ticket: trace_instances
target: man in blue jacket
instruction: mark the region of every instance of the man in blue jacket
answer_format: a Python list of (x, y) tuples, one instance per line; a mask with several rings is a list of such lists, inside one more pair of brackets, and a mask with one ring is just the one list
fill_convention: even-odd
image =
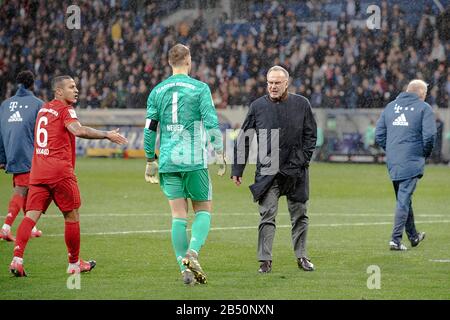
[(436, 129), (434, 114), (430, 105), (424, 101), (427, 93), (427, 84), (421, 80), (413, 80), (408, 84), (406, 92), (400, 93), (396, 99), (388, 104), (382, 113), (377, 123), (376, 130), (376, 143), (386, 151), (388, 171), (394, 187), (397, 201), (395, 216), (395, 223), (389, 249), (402, 251), (408, 249), (401, 241), (404, 228), (413, 248), (425, 238), (425, 233), (417, 231), (415, 226), (411, 199), (418, 180), (423, 176), (425, 163), (425, 159), (430, 156), (435, 143)]
[[(32, 91), (34, 84), (34, 74), (30, 71), (22, 71), (17, 76), (18, 90), (14, 96), (4, 101), (0, 106), (0, 169), (5, 169), (7, 173), (13, 174), (13, 183), (14, 191), (9, 203), (8, 212), (3, 226), (0, 230), (0, 239), (8, 241), (16, 241), (11, 232), (11, 227), (16, 217), (22, 208), (25, 213), (25, 207), (28, 190), (29, 173), (31, 169), (31, 163), (34, 147), (34, 131), (37, 114), (44, 102), (33, 95)], [(35, 227), (32, 231), (31, 237), (39, 237), (43, 233)]]

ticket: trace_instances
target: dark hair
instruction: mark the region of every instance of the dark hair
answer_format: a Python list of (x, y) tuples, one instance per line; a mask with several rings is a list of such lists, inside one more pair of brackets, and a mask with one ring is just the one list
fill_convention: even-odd
[(176, 44), (176, 45), (172, 47), (169, 51), (168, 57), (169, 63), (172, 66), (181, 66), (185, 60), (190, 54), (190, 51), (188, 47), (184, 45), (180, 44)]
[(52, 90), (55, 91), (56, 89), (62, 81), (66, 80), (70, 80), (73, 78), (67, 75), (63, 75), (65, 76), (58, 76), (52, 79), (51, 86), (52, 86)]
[(27, 70), (26, 70), (18, 73), (16, 80), (17, 84), (21, 84), (27, 89), (32, 88), (35, 80), (34, 75), (31, 71)]

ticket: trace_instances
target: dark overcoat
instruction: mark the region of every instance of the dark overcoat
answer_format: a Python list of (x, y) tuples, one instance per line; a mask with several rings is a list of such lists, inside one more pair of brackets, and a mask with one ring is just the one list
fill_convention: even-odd
[(252, 102), (238, 138), (234, 146), (234, 159), (231, 175), (241, 177), (248, 159), (249, 151), (252, 139), (256, 134), (258, 146), (257, 164), (254, 184), (250, 186), (254, 201), (258, 201), (267, 191), (276, 178), (280, 187), (281, 195), (285, 195), (291, 200), (305, 202), (309, 199), (309, 185), (308, 166), (316, 145), (317, 133), (316, 123), (308, 99), (300, 95), (289, 93), (284, 100), (272, 101), (268, 95), (263, 96)]

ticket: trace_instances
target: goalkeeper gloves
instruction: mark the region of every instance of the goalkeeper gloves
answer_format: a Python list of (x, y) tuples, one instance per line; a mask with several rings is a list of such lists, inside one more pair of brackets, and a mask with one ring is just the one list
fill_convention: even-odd
[(226, 172), (226, 162), (223, 153), (216, 153), (216, 164), (220, 165), (217, 173), (219, 176), (223, 176)]
[(148, 161), (146, 165), (145, 176), (145, 181), (149, 183), (155, 184), (159, 183), (158, 172), (158, 162), (155, 160), (150, 162)]

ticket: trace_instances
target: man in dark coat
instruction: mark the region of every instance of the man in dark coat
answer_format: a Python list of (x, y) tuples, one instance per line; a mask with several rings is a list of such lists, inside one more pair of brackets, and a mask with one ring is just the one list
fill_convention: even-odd
[(271, 67), (267, 74), (268, 95), (259, 98), (250, 104), (250, 108), (234, 147), (234, 162), (232, 168), (232, 179), (238, 187), (242, 182), (242, 177), (248, 157), (252, 138), (256, 133), (258, 145), (257, 165), (254, 184), (250, 186), (254, 201), (258, 201), (260, 216), (258, 243), (258, 259), (261, 263), (259, 272), (266, 273), (271, 271), (272, 261), (272, 246), (276, 228), (275, 221), (278, 209), (278, 198), (286, 194), (292, 226), (292, 240), (299, 268), (308, 271), (314, 270), (314, 266), (307, 257), (306, 244), (308, 221), (306, 203), (309, 198), (309, 183), (308, 170), (309, 162), (315, 149), (317, 129), (309, 101), (304, 96), (288, 93), (288, 86), (289, 74), (285, 69), (279, 66)]
[(427, 93), (427, 84), (421, 80), (414, 80), (409, 83), (406, 91), (399, 94), (396, 99), (388, 104), (382, 113), (377, 123), (376, 130), (376, 143), (386, 151), (387, 165), (390, 177), (392, 181), (397, 201), (394, 225), (390, 244), (390, 250), (403, 251), (408, 249), (401, 242), (404, 229), (413, 247), (417, 246), (425, 238), (425, 233), (417, 231), (415, 226), (411, 199), (417, 183), (424, 173), (425, 159), (431, 155), (436, 135), (436, 127), (434, 115), (431, 106), (424, 101)]

